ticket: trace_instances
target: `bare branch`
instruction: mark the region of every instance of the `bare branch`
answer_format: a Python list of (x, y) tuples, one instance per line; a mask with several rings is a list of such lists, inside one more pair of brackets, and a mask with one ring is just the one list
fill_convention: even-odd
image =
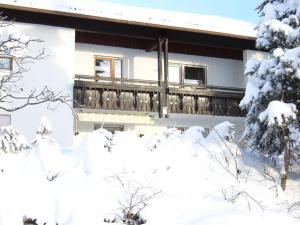
[[(48, 108), (56, 109), (61, 103), (71, 106), (67, 103), (71, 102), (70, 94), (56, 93), (46, 86), (39, 90), (34, 89), (30, 91), (27, 91), (20, 87), (19, 81), (21, 81), (29, 70), (26, 66), (27, 64), (36, 62), (46, 57), (44, 48), (36, 53), (32, 53), (30, 50), (33, 45), (44, 42), (42, 40), (9, 33), (5, 30), (0, 37), (0, 57), (4, 57), (10, 60), (10, 69), (8, 70), (1, 71), (0, 78), (0, 109), (9, 112), (13, 112), (29, 106), (41, 104), (48, 102)], [(13, 22), (7, 20), (7, 18), (0, 13), (0, 28), (4, 28), (13, 24)], [(54, 107), (50, 106), (54, 103)]]
[(112, 221), (117, 222), (121, 222), (127, 224), (140, 225), (146, 223), (145, 219), (141, 217), (140, 213), (148, 206), (149, 206), (150, 202), (161, 194), (161, 191), (156, 190), (153, 188), (144, 186), (136, 182), (128, 180), (124, 180), (117, 175), (111, 176), (117, 180), (120, 183), (124, 193), (123, 199), (118, 201), (120, 207), (115, 215), (115, 218), (111, 219), (105, 218), (103, 222), (110, 222)]
[(242, 191), (238, 191), (230, 190), (231, 194), (229, 195), (228, 195), (226, 190), (222, 189), (222, 192), (225, 200), (229, 202), (233, 203), (238, 199), (241, 197), (244, 197), (246, 199), (248, 207), (248, 208), (251, 212), (251, 202), (256, 204), (254, 205), (258, 206), (264, 213), (264, 205), (263, 207), (262, 203), (252, 196), (247, 192), (243, 190)]

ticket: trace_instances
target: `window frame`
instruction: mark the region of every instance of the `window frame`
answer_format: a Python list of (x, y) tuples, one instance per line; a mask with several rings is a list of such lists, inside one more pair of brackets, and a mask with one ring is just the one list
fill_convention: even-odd
[(202, 84), (198, 84), (201, 85), (207, 85), (207, 65), (190, 64), (189, 64), (182, 64), (182, 83), (185, 84), (189, 84), (183, 81), (185, 81), (185, 67), (199, 68), (203, 68), (204, 70), (204, 83)]
[(124, 61), (123, 57), (107, 56), (99, 55), (95, 55), (94, 58), (94, 76), (97, 77), (102, 77), (96, 74), (96, 61), (99, 60), (106, 60), (110, 61), (110, 77), (108, 78), (115, 79), (116, 77), (115, 66), (115, 62), (116, 60), (120, 60), (121, 62), (121, 77), (119, 78), (123, 78), (123, 65)]
[[(182, 65), (183, 65), (182, 63), (170, 62), (168, 63), (168, 67), (172, 66), (176, 67), (174, 66), (178, 66), (179, 70), (179, 84), (182, 84), (183, 82), (183, 72)], [(169, 79), (168, 82), (170, 82)]]
[(169, 61), (168, 66), (177, 65), (178, 65), (179, 69), (179, 80), (180, 84), (189, 84), (184, 82), (185, 78), (185, 67), (203, 68), (204, 68), (205, 72), (204, 79), (204, 83), (201, 85), (207, 85), (207, 74), (208, 66), (205, 64), (193, 64), (183, 63), (171, 61)]

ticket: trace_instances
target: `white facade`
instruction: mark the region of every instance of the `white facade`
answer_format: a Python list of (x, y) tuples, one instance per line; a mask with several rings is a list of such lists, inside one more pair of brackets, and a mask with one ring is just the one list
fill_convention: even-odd
[[(164, 130), (168, 127), (173, 127), (186, 128), (192, 126), (200, 126), (211, 129), (217, 124), (224, 121), (228, 121), (236, 125), (236, 132), (243, 129), (244, 118), (238, 117), (213, 116), (205, 115), (170, 114), (170, 118), (158, 118), (158, 113), (138, 113), (132, 112), (132, 114), (122, 115), (116, 112), (108, 113), (88, 113), (80, 112), (78, 115), (78, 124), (79, 134), (74, 141), (78, 144), (84, 135), (94, 129), (96, 125), (101, 126), (102, 122), (105, 126), (112, 127), (122, 125), (123, 130), (131, 130), (141, 134), (147, 134), (154, 133), (160, 130)], [(143, 50), (115, 47), (89, 44), (76, 43), (75, 62), (75, 74), (95, 76), (95, 57), (100, 56), (105, 57), (123, 58), (123, 78), (150, 80), (157, 80), (157, 52), (147, 52)], [(210, 57), (198, 56), (182, 54), (169, 53), (169, 63), (199, 66), (206, 66), (207, 70), (207, 84), (211, 85), (233, 87), (245, 87), (243, 72), (243, 61)]]
[[(75, 30), (64, 28), (32, 24), (27, 24), (17, 23), (8, 28), (15, 34), (27, 35), (34, 39), (39, 39), (44, 41), (41, 43), (36, 43), (31, 46), (30, 51), (34, 55), (44, 48), (46, 57), (26, 66), (31, 70), (23, 75), (25, 76), (18, 85), (27, 91), (33, 89), (41, 90), (46, 85), (56, 93), (62, 92), (70, 94), (70, 100), (72, 100), (73, 92), (74, 63), (75, 47)], [(50, 110), (47, 103), (42, 105), (30, 106), (9, 114), (11, 115), (11, 124), (15, 126), (28, 140), (33, 140), (35, 133), (35, 128), (37, 128), (43, 115), (47, 116), (52, 124), (54, 132), (54, 136), (63, 147), (73, 146), (73, 121), (72, 102), (70, 102), (71, 108), (65, 105), (59, 105), (57, 108), (56, 105), (51, 105)], [(2, 112), (1, 114), (7, 115), (10, 113)]]
[[(42, 60), (30, 65), (30, 71), (25, 74), (20, 86), (27, 90), (34, 88), (41, 89), (46, 85), (57, 93), (62, 91), (69, 94), (71, 100), (73, 95), (74, 75), (77, 74), (94, 76), (95, 72), (95, 56), (104, 56), (122, 58), (123, 62), (123, 77), (135, 79), (157, 80), (157, 53), (143, 50), (97, 45), (75, 43), (75, 30), (66, 28), (47, 26), (41, 25), (16, 23), (13, 28), (15, 32), (45, 41), (30, 48), (34, 52), (44, 48), (47, 56)], [(196, 115), (171, 114), (169, 119), (161, 119), (155, 114), (138, 114), (122, 115), (116, 112), (110, 114), (98, 113), (79, 113), (80, 122), (77, 124), (80, 132), (79, 136), (76, 136), (74, 141), (74, 123), (72, 107), (72, 102), (70, 102), (71, 109), (65, 105), (61, 105), (52, 110), (48, 108), (48, 104), (44, 104), (35, 106), (30, 106), (10, 114), (10, 121), (16, 128), (30, 140), (35, 136), (35, 129), (39, 124), (41, 116), (46, 115), (53, 124), (54, 136), (63, 147), (69, 147), (77, 144), (84, 135), (95, 128), (95, 124), (104, 123), (110, 125), (117, 125), (122, 124), (124, 129), (134, 130), (143, 134), (151, 133), (174, 126), (183, 128), (195, 125), (211, 128), (222, 121), (226, 120), (236, 124), (236, 129), (239, 130), (243, 128), (243, 118)], [(207, 69), (207, 84), (212, 85), (234, 87), (244, 87), (243, 66), (244, 61), (182, 54), (169, 53), (169, 62), (173, 64), (181, 64), (197, 66), (205, 66)], [(10, 113), (1, 112), (1, 114), (6, 115)]]
[[(76, 43), (75, 73), (82, 75), (95, 75), (95, 68), (94, 61), (95, 56), (109, 56), (121, 58), (123, 59), (123, 71), (124, 78), (151, 80), (157, 80), (157, 52), (147, 52), (143, 50), (106, 46)], [(207, 66), (207, 84), (212, 85), (244, 88), (243, 67), (243, 61), (210, 57), (198, 56), (182, 54), (169, 53), (169, 63), (177, 63), (191, 65)]]

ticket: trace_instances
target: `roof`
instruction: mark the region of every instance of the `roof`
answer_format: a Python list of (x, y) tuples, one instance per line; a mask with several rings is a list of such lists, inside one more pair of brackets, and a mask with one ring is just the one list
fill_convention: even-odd
[(91, 18), (96, 20), (113, 21), (132, 24), (141, 25), (152, 27), (166, 27), (170, 29), (184, 30), (193, 32), (204, 33), (210, 33), (218, 35), (236, 37), (246, 39), (255, 39), (256, 34), (254, 29), (255, 25), (249, 22), (228, 18), (217, 16), (202, 15), (193, 13), (186, 13), (148, 8), (129, 6), (92, 0), (86, 0), (84, 1), (76, 0), (0, 0), (0, 7), (19, 9), (29, 11), (34, 11), (62, 15), (68, 15), (76, 17)]

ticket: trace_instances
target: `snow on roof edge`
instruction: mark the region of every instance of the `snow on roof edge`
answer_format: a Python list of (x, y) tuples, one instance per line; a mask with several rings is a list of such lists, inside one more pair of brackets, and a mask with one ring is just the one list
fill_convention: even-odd
[(35, 11), (53, 14), (64, 15), (68, 14), (70, 16), (100, 20), (110, 21), (114, 21), (123, 23), (140, 25), (152, 27), (168, 28), (176, 30), (182, 30), (201, 33), (215, 34), (225, 36), (236, 37), (246, 39), (256, 39), (256, 34), (254, 30), (255, 25), (249, 22), (217, 16), (210, 16), (191, 13), (187, 13), (148, 8), (136, 7), (104, 2), (98, 2), (91, 0), (83, 2), (78, 0), (45, 0), (41, 1), (35, 0), (0, 0), (0, 6), (6, 8), (20, 9), (26, 11)]

